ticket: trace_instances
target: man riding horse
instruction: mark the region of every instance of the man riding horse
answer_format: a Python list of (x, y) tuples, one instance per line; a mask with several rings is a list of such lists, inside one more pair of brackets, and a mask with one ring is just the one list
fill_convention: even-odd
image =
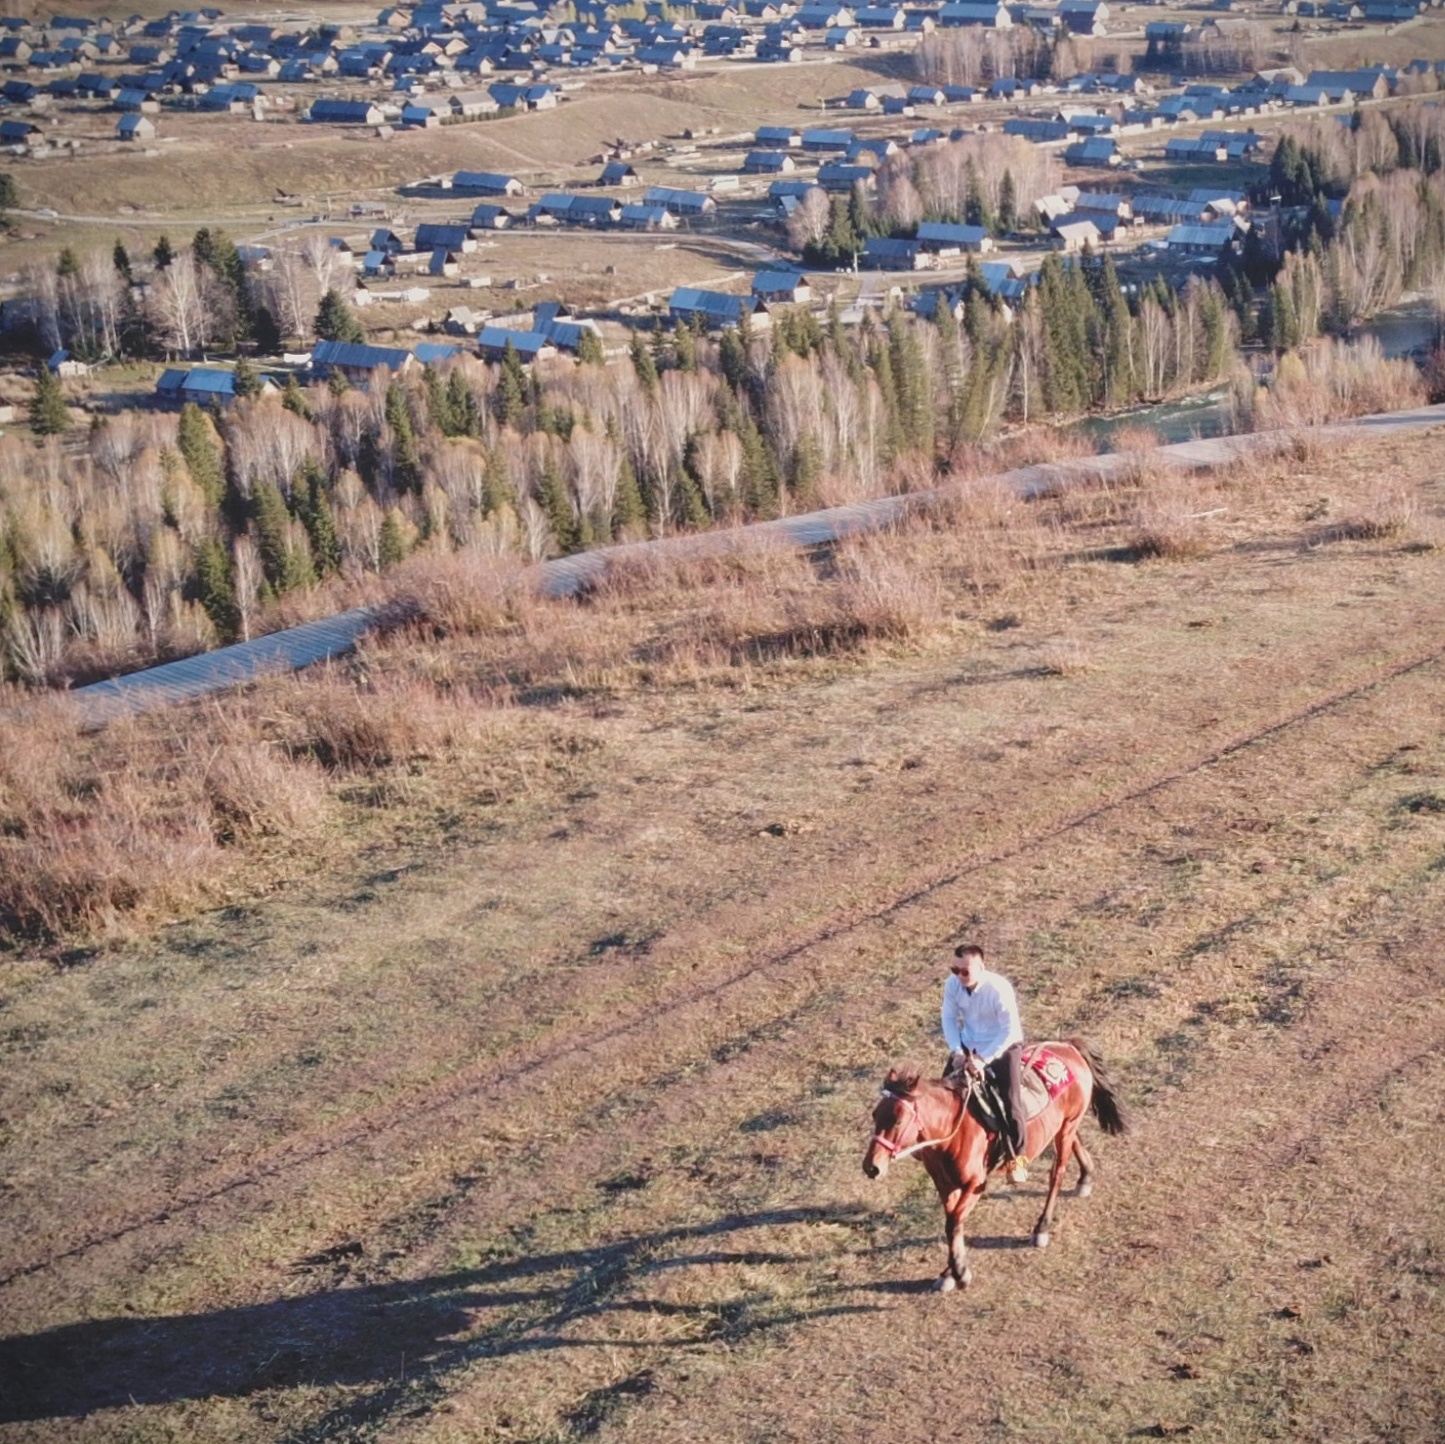
[(951, 1054), (945, 1077), (963, 1072), (976, 1080), (987, 1078), (1003, 1108), (1007, 1129), (1004, 1141), (1012, 1156), (1005, 1174), (1013, 1184), (1027, 1180), (1025, 1161), (1026, 1144), (1021, 1087), (1023, 1035), (1015, 990), (1006, 977), (985, 967), (983, 948), (972, 942), (956, 947), (944, 989), (941, 1014), (942, 1032)]

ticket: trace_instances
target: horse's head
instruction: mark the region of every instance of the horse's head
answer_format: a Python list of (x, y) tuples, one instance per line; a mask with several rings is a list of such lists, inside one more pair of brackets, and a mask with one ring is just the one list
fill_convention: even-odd
[(915, 1095), (920, 1079), (918, 1071), (893, 1068), (884, 1081), (873, 1114), (873, 1133), (863, 1159), (863, 1171), (868, 1178), (876, 1179), (885, 1175), (893, 1158), (922, 1137), (922, 1127)]

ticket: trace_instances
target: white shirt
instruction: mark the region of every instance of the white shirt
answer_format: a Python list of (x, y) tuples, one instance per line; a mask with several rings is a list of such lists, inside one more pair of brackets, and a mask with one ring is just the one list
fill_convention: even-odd
[(1012, 1046), (1024, 1041), (1015, 991), (1009, 981), (999, 974), (983, 968), (975, 988), (969, 993), (956, 974), (950, 974), (944, 986), (941, 1020), (944, 1037), (951, 1051), (971, 1050), (989, 1064)]

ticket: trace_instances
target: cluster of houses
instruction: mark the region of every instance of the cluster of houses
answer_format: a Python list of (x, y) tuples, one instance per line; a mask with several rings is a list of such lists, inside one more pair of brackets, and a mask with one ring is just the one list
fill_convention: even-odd
[(1132, 196), (1088, 191), (1066, 185), (1057, 193), (1036, 202), (1041, 221), (1048, 227), (1053, 247), (1068, 253), (1098, 248), (1129, 239), (1132, 233), (1147, 227), (1169, 227), (1166, 236), (1153, 243), (1172, 255), (1189, 259), (1201, 258), (1216, 259), (1224, 250), (1242, 240), (1249, 230), (1249, 201), (1243, 193), (1215, 186), (1195, 188), (1187, 195), (1137, 193)]
[[(474, 3), (392, 6), (364, 25), (229, 18), (217, 9), (178, 11), (154, 19), (53, 16), (45, 21), (0, 16), (0, 105), (29, 112), (0, 119), (0, 147), (41, 151), (46, 139), (37, 121), (53, 102), (95, 102), (118, 113), (115, 135), (128, 143), (151, 141), (163, 108), (264, 117), (284, 87), (324, 86), (314, 100), (294, 88), (281, 100), (315, 123), (428, 128), (516, 112), (551, 109), (567, 96), (566, 73), (624, 68), (688, 69), (701, 57), (788, 61), (801, 59), (806, 46), (839, 48), (904, 40), (937, 27), (1034, 28), (1050, 32), (1102, 36), (1111, 18), (1107, 0), (1060, 0), (1054, 5), (1003, 4), (980, 0), (933, 4), (843, 6), (809, 0), (700, 0), (684, 9), (646, 0), (640, 17), (604, 0), (575, 0), (557, 20), (552, 0), (478, 0)], [(1194, 85), (1153, 105), (1147, 83), (1137, 76), (1087, 75), (1053, 88), (1025, 79), (999, 79), (985, 90), (964, 86), (884, 86), (856, 90), (842, 101), (848, 108), (907, 116), (920, 107), (1028, 97), (1048, 89), (1108, 96), (1119, 104), (1121, 116), (1016, 117), (1008, 127), (1036, 143), (1070, 145), (1069, 160), (1082, 165), (1118, 164), (1114, 137), (1131, 129), (1287, 108), (1338, 104), (1391, 92), (1409, 74), (1441, 65), (1424, 59), (1400, 71), (1378, 67), (1363, 72), (1269, 72), (1240, 88)], [(1165, 54), (1191, 36), (1190, 22), (1170, 20), (1146, 26), (1151, 52)], [(745, 172), (786, 175), (790, 163), (760, 146)]]

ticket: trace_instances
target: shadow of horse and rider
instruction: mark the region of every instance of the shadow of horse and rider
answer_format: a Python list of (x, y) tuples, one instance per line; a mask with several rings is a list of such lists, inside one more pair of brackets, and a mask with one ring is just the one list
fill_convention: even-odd
[[(736, 1342), (769, 1330), (834, 1316), (875, 1312), (884, 1306), (859, 1296), (910, 1294), (967, 1284), (961, 1221), (981, 1195), (996, 1154), (957, 1088), (894, 1069), (885, 1082), (863, 1171), (877, 1177), (896, 1156), (918, 1152), (944, 1202), (950, 1259), (940, 1282), (929, 1278), (834, 1283), (802, 1293), (796, 1303), (753, 1311), (747, 1302), (691, 1304), (647, 1296), (647, 1281), (676, 1270), (717, 1265), (816, 1265), (824, 1255), (814, 1248), (795, 1253), (728, 1247), (731, 1238), (755, 1229), (836, 1225), (865, 1228), (872, 1214), (858, 1205), (802, 1206), (730, 1215), (708, 1223), (641, 1233), (598, 1247), (505, 1258), (419, 1280), (357, 1283), (206, 1313), (88, 1320), (35, 1333), (0, 1338), (0, 1423), (82, 1416), (106, 1409), (218, 1397), (239, 1398), (280, 1388), (342, 1386), (362, 1395), (337, 1407), (335, 1424), (345, 1427), (415, 1400), (418, 1384), (476, 1360), (555, 1350), (629, 1347), (627, 1339), (578, 1337), (568, 1327), (587, 1318), (664, 1313), (695, 1320), (695, 1342)], [(1076, 1135), (1083, 1112), (1092, 1110), (1109, 1132), (1123, 1123), (1097, 1055), (1068, 1047), (1077, 1083), (1029, 1125), (1032, 1158), (1052, 1144), (1057, 1152), (1040, 1226), (1050, 1221), (1064, 1166), (1076, 1156), (1085, 1167), (1079, 1194), (1087, 1194), (1091, 1170)], [(929, 1243), (915, 1236), (835, 1251), (855, 1259), (894, 1254)], [(1020, 1249), (1040, 1242), (1038, 1226), (1032, 1237), (975, 1237), (974, 1249)], [(323, 1267), (338, 1261), (336, 1252), (302, 1261), (301, 1267)], [(637, 1339), (638, 1349), (655, 1349), (655, 1340)]]
[[(730, 1215), (708, 1223), (636, 1234), (602, 1246), (508, 1258), (419, 1280), (354, 1284), (239, 1307), (194, 1314), (96, 1319), (0, 1339), (0, 1423), (82, 1416), (105, 1409), (216, 1397), (240, 1398), (276, 1388), (340, 1386), (380, 1391), (368, 1406), (379, 1413), (408, 1377), (436, 1376), (475, 1360), (557, 1350), (628, 1347), (628, 1340), (578, 1338), (568, 1328), (582, 1319), (665, 1313), (695, 1318), (697, 1340), (738, 1340), (768, 1330), (826, 1317), (873, 1312), (883, 1305), (840, 1296), (911, 1291), (913, 1284), (832, 1285), (804, 1296), (801, 1304), (756, 1315), (714, 1303), (683, 1304), (647, 1296), (647, 1282), (678, 1270), (710, 1266), (817, 1264), (817, 1249), (787, 1252), (737, 1247), (737, 1237), (755, 1229), (866, 1224), (871, 1214), (856, 1206), (792, 1207)], [(845, 1251), (853, 1258), (897, 1253), (928, 1242), (917, 1236)], [(652, 1349), (656, 1343), (639, 1338), (638, 1348)]]

